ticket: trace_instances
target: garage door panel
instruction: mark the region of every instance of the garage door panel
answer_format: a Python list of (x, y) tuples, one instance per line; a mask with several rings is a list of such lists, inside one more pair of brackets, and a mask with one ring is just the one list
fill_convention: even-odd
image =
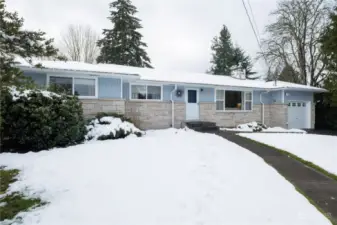
[(307, 104), (306, 102), (299, 102), (295, 101), (297, 102), (289, 102), (288, 105), (288, 128), (307, 128), (307, 119), (308, 115)]

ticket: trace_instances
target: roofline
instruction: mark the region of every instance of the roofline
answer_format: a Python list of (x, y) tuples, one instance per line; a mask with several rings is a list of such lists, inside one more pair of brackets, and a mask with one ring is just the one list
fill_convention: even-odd
[(29, 66), (21, 65), (17, 65), (17, 67), (23, 70), (28, 71), (40, 72), (44, 72), (46, 73), (51, 72), (55, 73), (56, 72), (60, 72), (76, 74), (82, 74), (102, 76), (113, 76), (120, 77), (122, 76), (136, 78), (140, 78), (139, 74), (118, 73), (112, 72), (91, 71), (83, 70), (76, 70), (66, 69), (48, 68), (41, 68)]
[(288, 90), (300, 91), (315, 92), (329, 92), (325, 89), (321, 88), (308, 88), (288, 87), (271, 88), (259, 87), (245, 86), (225, 85), (208, 84), (200, 83), (191, 83), (181, 82), (165, 81), (146, 79), (141, 79), (138, 81), (143, 82), (148, 82), (165, 83), (173, 85), (175, 84), (186, 85), (198, 85), (202, 86), (218, 88), (223, 87), (231, 87), (238, 88), (251, 89), (255, 89), (267, 91), (271, 91)]
[(51, 73), (63, 72), (64, 73), (78, 74), (95, 75), (102, 77), (127, 77), (139, 80), (139, 82), (151, 82), (160, 83), (184, 85), (198, 85), (208, 87), (218, 88), (225, 87), (229, 87), (245, 89), (254, 89), (268, 91), (291, 90), (297, 91), (318, 92), (316, 93), (323, 92), (329, 92), (325, 89), (321, 88), (311, 88), (289, 87), (272, 88), (258, 87), (246, 86), (224, 85), (215, 84), (193, 83), (180, 82), (170, 81), (166, 81), (146, 79), (141, 79), (141, 75), (137, 74), (120, 73), (110, 72), (91, 71), (83, 70), (60, 69), (54, 68), (40, 68), (31, 66), (21, 65), (17, 65), (17, 67), (23, 70), (28, 71), (40, 72)]

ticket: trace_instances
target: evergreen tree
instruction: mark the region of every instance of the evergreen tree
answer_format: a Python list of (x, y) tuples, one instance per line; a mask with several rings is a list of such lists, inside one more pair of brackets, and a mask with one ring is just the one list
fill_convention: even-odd
[(259, 78), (259, 76), (256, 76), (257, 72), (252, 71), (253, 67), (253, 64), (251, 60), (250, 56), (246, 55), (246, 54), (240, 47), (236, 47), (234, 50), (234, 57), (233, 61), (234, 65), (235, 65), (233, 70), (238, 70), (243, 72), (246, 80), (247, 79), (254, 80)]
[(327, 73), (325, 76), (327, 77), (324, 83), (324, 88), (328, 89), (330, 93), (329, 94), (329, 100), (325, 100), (334, 106), (337, 106), (337, 6), (333, 12), (330, 16), (330, 23), (327, 27), (321, 39), (321, 51), (324, 56), (324, 61), (327, 65), (326, 69)]
[(211, 61), (212, 65), (209, 72), (215, 75), (222, 75), (231, 76), (234, 71), (238, 70), (244, 72), (246, 79), (257, 79), (258, 77), (251, 76), (257, 73), (252, 71), (253, 66), (250, 57), (239, 47), (235, 47), (232, 42), (230, 33), (227, 27), (224, 24), (219, 36), (220, 37), (214, 37), (211, 48), (213, 52)]
[(45, 39), (45, 32), (37, 31), (38, 32), (24, 30), (22, 29), (24, 20), (18, 16), (17, 12), (10, 12), (6, 11), (5, 2), (4, 0), (0, 0), (0, 82), (1, 86), (12, 85), (21, 85), (27, 81), (20, 71), (20, 70), (13, 66), (16, 63), (15, 58), (18, 56), (24, 59), (28, 62), (31, 62), (32, 57), (48, 57), (57, 55), (57, 51), (52, 44), (54, 39)]
[(278, 78), (278, 80), (288, 82), (300, 84), (302, 84), (301, 80), (300, 79), (300, 74), (296, 71), (295, 71), (293, 67), (289, 65), (286, 65), (281, 72)]
[(211, 49), (213, 51), (211, 63), (213, 64), (209, 72), (215, 75), (224, 75), (229, 76), (232, 74), (232, 70), (235, 63), (234, 62), (234, 55), (235, 53), (231, 38), (231, 35), (228, 29), (224, 24), (223, 27), (220, 33), (220, 36), (213, 39)]
[(103, 32), (104, 37), (97, 43), (101, 50), (100, 54), (97, 59), (97, 63), (109, 63), (140, 67), (147, 67), (152, 68), (150, 60), (144, 48), (148, 46), (142, 40), (141, 42), (142, 36), (137, 30), (142, 28), (140, 20), (134, 16), (137, 12), (136, 7), (132, 5), (131, 0), (117, 0), (109, 4), (111, 10), (110, 11), (111, 16), (107, 18), (113, 23), (113, 29), (104, 29)]

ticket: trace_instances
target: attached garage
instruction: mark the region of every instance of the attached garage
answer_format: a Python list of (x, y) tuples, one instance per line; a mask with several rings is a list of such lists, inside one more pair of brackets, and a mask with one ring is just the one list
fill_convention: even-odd
[(289, 102), (288, 103), (288, 127), (289, 129), (294, 128), (300, 129), (307, 128), (311, 128), (311, 122), (310, 124), (311, 119), (310, 110), (311, 106), (311, 102), (299, 101), (291, 101)]

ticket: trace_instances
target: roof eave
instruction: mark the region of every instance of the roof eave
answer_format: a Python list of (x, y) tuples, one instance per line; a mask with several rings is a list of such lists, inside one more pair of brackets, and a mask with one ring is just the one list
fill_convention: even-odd
[(93, 71), (79, 70), (64, 69), (52, 68), (43, 68), (33, 67), (29, 66), (17, 65), (18, 68), (25, 71), (41, 72), (48, 73), (55, 73), (60, 72), (64, 73), (79, 74), (94, 75), (104, 77), (108, 76), (109, 77), (126, 77), (139, 79), (141, 77), (137, 74), (120, 73), (110, 72)]

